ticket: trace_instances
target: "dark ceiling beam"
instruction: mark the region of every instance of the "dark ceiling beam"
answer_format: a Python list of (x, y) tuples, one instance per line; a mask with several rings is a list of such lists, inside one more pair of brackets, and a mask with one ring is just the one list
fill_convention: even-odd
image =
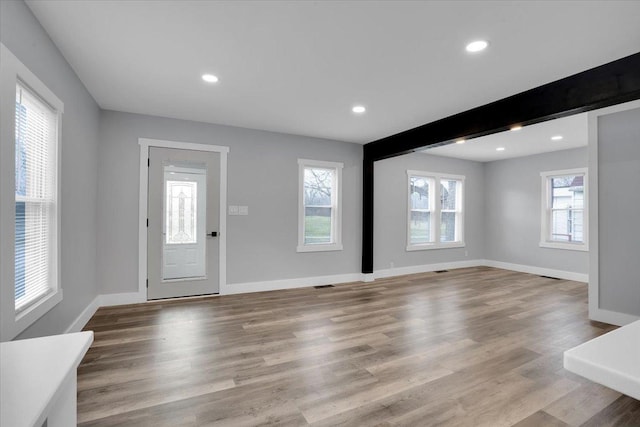
[(413, 152), (431, 145), (451, 142), (459, 138), (469, 139), (508, 130), (512, 125), (519, 124), (524, 126), (605, 107), (640, 98), (640, 53), (632, 55), (606, 64), (485, 105), (436, 121), (369, 143), (364, 146), (365, 154), (374, 160), (379, 160)]
[(362, 248), (362, 273), (373, 273), (374, 235), (374, 165), (376, 161), (414, 152), (432, 146), (450, 143), (460, 138), (469, 139), (504, 131), (517, 124), (524, 126), (601, 108), (633, 100), (640, 99), (640, 52), (606, 64), (482, 106), (393, 135), (364, 145), (363, 173)]

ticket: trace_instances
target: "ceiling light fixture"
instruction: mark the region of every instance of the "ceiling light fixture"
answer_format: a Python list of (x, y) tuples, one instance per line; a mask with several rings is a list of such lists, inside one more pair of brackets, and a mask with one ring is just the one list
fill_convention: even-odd
[(203, 74), (202, 76), (202, 80), (209, 83), (215, 83), (219, 81), (218, 77), (212, 74)]
[(457, 144), (463, 144), (467, 141), (464, 139), (459, 139), (461, 140), (457, 140), (456, 143)]
[(551, 137), (551, 140), (558, 141), (563, 139), (563, 136), (559, 135), (556, 135)]
[(518, 131), (522, 129), (522, 126), (520, 125), (515, 125), (510, 128), (511, 131)]
[(496, 151), (505, 151), (505, 148), (503, 147), (500, 147), (496, 148)]
[(363, 114), (366, 110), (367, 109), (363, 106), (361, 105), (357, 105), (353, 107), (352, 108), (352, 112), (358, 114)]
[(487, 48), (488, 44), (488, 42), (484, 40), (477, 40), (467, 44), (466, 48), (467, 52), (474, 53), (482, 51)]

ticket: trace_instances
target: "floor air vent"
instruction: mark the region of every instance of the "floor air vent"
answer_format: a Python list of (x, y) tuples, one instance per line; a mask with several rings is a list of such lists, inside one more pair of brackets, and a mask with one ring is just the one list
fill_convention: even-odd
[(330, 284), (328, 285), (322, 285), (314, 286), (315, 289), (332, 288), (335, 286)]
[(449, 271), (447, 270), (439, 270), (435, 271), (435, 273), (446, 273)]

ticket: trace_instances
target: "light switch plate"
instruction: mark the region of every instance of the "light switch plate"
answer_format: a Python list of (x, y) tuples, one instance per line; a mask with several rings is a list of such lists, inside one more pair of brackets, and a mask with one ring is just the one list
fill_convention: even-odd
[(238, 206), (238, 214), (241, 215), (245, 216), (248, 215), (248, 206)]
[(237, 205), (229, 205), (228, 207), (228, 211), (229, 215), (238, 215), (238, 212), (239, 210)]

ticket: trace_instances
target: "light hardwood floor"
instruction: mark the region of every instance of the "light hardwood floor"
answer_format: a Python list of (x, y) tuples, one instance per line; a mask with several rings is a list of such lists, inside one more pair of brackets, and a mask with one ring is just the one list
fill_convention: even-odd
[(454, 426), (640, 426), (640, 402), (571, 374), (562, 368), (563, 351), (612, 329), (609, 325), (587, 321), (587, 288), (586, 284), (482, 267), (397, 277), (368, 283), (344, 284), (322, 289), (307, 288), (251, 294), (168, 301), (99, 309), (85, 329), (95, 331), (95, 341), (78, 370), (78, 418), (82, 426), (308, 425), (327, 426), (449, 425)]

